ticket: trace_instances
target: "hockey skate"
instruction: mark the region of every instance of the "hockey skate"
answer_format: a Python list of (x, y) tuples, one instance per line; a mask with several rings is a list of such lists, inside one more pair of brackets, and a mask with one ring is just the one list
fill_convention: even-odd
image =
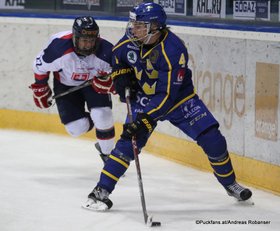
[(99, 152), (99, 154), (105, 166), (106, 161), (109, 159), (109, 155), (107, 155), (103, 153), (102, 152), (101, 148), (98, 142), (96, 144), (95, 142), (95, 147)]
[(109, 196), (109, 192), (106, 190), (102, 188), (97, 186), (93, 190), (88, 196), (88, 198), (87, 202), (83, 205), (82, 206), (83, 208), (94, 211), (105, 211), (110, 209), (113, 205), (112, 201), (108, 198)]
[(235, 182), (227, 186), (224, 186), (229, 196), (233, 196), (234, 197), (239, 201), (245, 201), (251, 198), (252, 194), (251, 190), (240, 185), (235, 181)]

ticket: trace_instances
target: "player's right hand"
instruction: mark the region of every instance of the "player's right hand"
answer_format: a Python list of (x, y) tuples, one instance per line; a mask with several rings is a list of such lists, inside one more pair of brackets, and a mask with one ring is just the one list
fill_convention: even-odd
[(103, 94), (107, 94), (109, 93), (116, 94), (115, 89), (113, 85), (113, 81), (110, 75), (109, 76), (107, 72), (99, 72), (99, 77), (94, 77), (92, 82), (92, 86), (94, 90), (98, 93)]
[(114, 67), (111, 75), (113, 80), (113, 84), (117, 93), (118, 93), (122, 101), (123, 100), (124, 102), (125, 96), (125, 90), (127, 87), (130, 88), (131, 94), (131, 99), (134, 99), (138, 90), (139, 86), (137, 82), (133, 68), (125, 66), (119, 64)]
[(49, 100), (51, 98), (52, 94), (52, 92), (48, 84), (39, 84), (33, 83), (35, 84), (31, 84), (29, 87), (33, 92), (33, 98), (36, 106), (40, 108), (48, 108), (52, 105), (51, 104)]

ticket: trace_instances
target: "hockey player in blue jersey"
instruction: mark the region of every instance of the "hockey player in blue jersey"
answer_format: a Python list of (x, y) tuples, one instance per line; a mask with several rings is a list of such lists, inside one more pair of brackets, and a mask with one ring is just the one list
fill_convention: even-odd
[(136, 137), (138, 149), (142, 149), (159, 121), (168, 121), (194, 140), (204, 151), (207, 155), (214, 172), (216, 178), (230, 196), (242, 201), (248, 200), (253, 195), (251, 191), (237, 183), (227, 148), (226, 140), (219, 130), (219, 124), (195, 92), (192, 80), (192, 73), (188, 66), (188, 52), (183, 42), (166, 27), (166, 14), (161, 6), (155, 3), (141, 3), (130, 12), (128, 25), (124, 37), (113, 47), (113, 71), (112, 76), (115, 89), (123, 101), (126, 87), (130, 87), (132, 93), (131, 105), (133, 113), (134, 122), (125, 124), (121, 136), (112, 152), (101, 173), (99, 182), (90, 194), (84, 207), (93, 210), (103, 210), (110, 209), (113, 204), (109, 197), (118, 181), (127, 169), (134, 158), (131, 140), (133, 136)]
[[(111, 72), (112, 49), (113, 45), (99, 36), (99, 28), (93, 17), (89, 16), (75, 18), (72, 31), (64, 31), (51, 36), (50, 40), (45, 48), (39, 53), (34, 62), (33, 69), (35, 78), (35, 82), (30, 87), (33, 91), (33, 96), (36, 106), (40, 108), (47, 108), (52, 105), (49, 103), (52, 93), (48, 82), (51, 71), (54, 77), (53, 90), (56, 96), (57, 95), (96, 77)], [(103, 161), (105, 161), (110, 153), (114, 146), (114, 139), (115, 133), (112, 112), (112, 104), (110, 94), (98, 94), (94, 89), (94, 87), (88, 86), (72, 93), (56, 99), (56, 103), (60, 118), (65, 127), (67, 132), (72, 136), (77, 137), (89, 131), (95, 126), (97, 140), (96, 147), (100, 152)], [(85, 111), (85, 103), (87, 107)]]

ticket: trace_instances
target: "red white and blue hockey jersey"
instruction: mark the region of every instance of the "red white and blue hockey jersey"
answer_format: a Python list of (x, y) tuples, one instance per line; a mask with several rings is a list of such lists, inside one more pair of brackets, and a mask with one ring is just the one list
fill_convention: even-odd
[(80, 85), (86, 81), (93, 78), (94, 76), (98, 76), (99, 71), (107, 72), (111, 72), (111, 65), (112, 49), (113, 45), (106, 40), (100, 38), (99, 44), (95, 53), (88, 56), (78, 56), (74, 51), (74, 46), (72, 40), (72, 31), (64, 31), (51, 36), (50, 40), (45, 48), (39, 53), (34, 62), (33, 66), (33, 70), (35, 75), (35, 79), (36, 83), (47, 83), (49, 76), (50, 72), (53, 72), (55, 77), (63, 84), (69, 86), (76, 86)]

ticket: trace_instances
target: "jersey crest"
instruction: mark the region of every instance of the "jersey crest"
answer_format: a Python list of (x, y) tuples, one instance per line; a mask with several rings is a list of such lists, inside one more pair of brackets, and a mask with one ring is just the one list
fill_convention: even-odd
[(128, 50), (127, 57), (128, 61), (132, 64), (135, 64), (137, 60), (137, 55), (135, 51), (131, 50), (129, 52)]

